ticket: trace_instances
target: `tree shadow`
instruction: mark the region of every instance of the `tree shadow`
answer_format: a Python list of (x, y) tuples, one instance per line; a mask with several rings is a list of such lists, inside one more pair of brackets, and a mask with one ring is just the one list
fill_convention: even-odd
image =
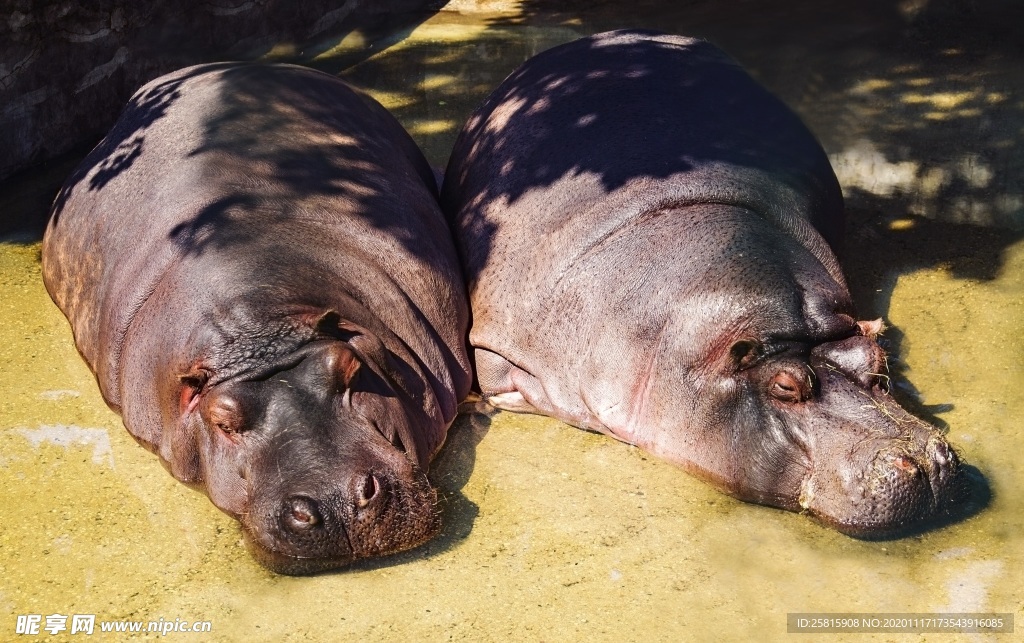
[[(602, 197), (620, 205), (612, 217), (626, 217), (702, 203), (727, 203), (753, 211), (792, 233), (803, 215), (809, 217), (827, 240), (837, 243), (842, 233), (840, 192), (825, 155), (813, 136), (783, 103), (752, 81), (742, 70), (707, 41), (668, 37), (652, 31), (629, 31), (576, 41), (549, 50), (513, 72), (468, 120), (455, 145), (440, 199), (448, 217), (471, 218), (472, 240), (460, 245), (470, 288), (490, 259), (490, 241), (500, 224), (484, 214), (489, 203), (514, 204), (529, 193), (563, 182), (562, 187), (544, 196), (566, 208), (589, 208)], [(546, 220), (535, 228), (538, 236), (563, 225)]]
[[(362, 222), (388, 234), (416, 256), (436, 251), (431, 241), (441, 233), (424, 234), (424, 230), (444, 226), (443, 222), (405, 212), (395, 201), (406, 197), (418, 209), (429, 209), (435, 186), (434, 176), (412, 140), (376, 103), (361, 94), (349, 94), (330, 83), (323, 83), (319, 73), (268, 72), (264, 66), (220, 63), (192, 69), (146, 89), (132, 100), (112, 133), (74, 170), (55, 200), (52, 225), (59, 226), (68, 197), (76, 191), (102, 192), (117, 177), (132, 170), (132, 180), (166, 185), (162, 190), (202, 190), (204, 185), (187, 183), (192, 172), (201, 171), (210, 185), (219, 186), (214, 198), (195, 211), (169, 211), (162, 201), (146, 204), (154, 213), (144, 220), (124, 219), (142, 235), (148, 227), (163, 225), (156, 217), (174, 219), (169, 237), (184, 256), (201, 254), (209, 247), (273, 247), (278, 223), (296, 218), (333, 220), (327, 213), (331, 199), (342, 204)], [(209, 111), (200, 117), (201, 131), (171, 131), (161, 122), (194, 77), (213, 70), (219, 73), (216, 104), (189, 107)], [(147, 134), (162, 140), (183, 136), (191, 146), (185, 159), (161, 159), (147, 154)], [(426, 189), (414, 194), (402, 163), (411, 165)], [(165, 163), (176, 163), (177, 172), (186, 178), (160, 176)], [(197, 198), (189, 194), (171, 194), (168, 199)]]
[[(397, 123), (374, 103), (370, 123), (372, 135), (363, 136), (361, 123), (351, 123), (336, 94), (315, 84), (282, 87), (267, 76), (242, 69), (228, 73), (221, 93), (224, 107), (220, 115), (207, 121), (202, 144), (192, 152), (193, 156), (208, 154), (230, 159), (241, 167), (259, 168), (254, 173), (275, 183), (272, 198), (283, 205), (287, 217), (290, 203), (315, 203), (324, 199), (337, 199), (351, 205), (362, 221), (400, 241), (413, 255), (420, 256), (431, 248), (421, 230), (411, 225), (413, 217), (396, 215), (395, 197), (404, 178), (396, 154), (404, 154), (430, 195), (436, 190), (433, 174), (413, 142)], [(187, 228), (217, 226), (220, 219), (231, 208), (221, 207), (205, 213), (175, 231), (179, 241), (193, 252), (202, 251), (202, 244), (188, 241)], [(284, 139), (273, 135), (297, 122), (317, 124), (317, 130), (308, 132), (308, 137)], [(208, 238), (219, 243), (232, 242), (217, 234), (209, 234)], [(235, 126), (238, 115), (247, 115), (244, 129)], [(233, 227), (244, 236), (236, 242), (246, 242), (244, 230)], [(433, 222), (420, 221), (416, 223), (433, 227)], [(274, 101), (266, 101), (266, 96), (275, 96)], [(326, 133), (332, 140), (320, 140)]]
[(57, 224), (69, 197), (84, 180), (92, 173), (87, 189), (94, 192), (102, 189), (113, 179), (131, 167), (142, 154), (145, 138), (145, 131), (164, 116), (168, 110), (180, 97), (179, 89), (182, 83), (194, 76), (194, 72), (149, 87), (136, 93), (122, 112), (133, 116), (129, 119), (121, 118), (100, 144), (82, 161), (65, 181), (54, 200), (51, 214), (53, 223)]
[[(122, 48), (136, 54), (139, 62), (126, 65), (123, 81), (106, 88), (106, 94), (121, 94), (123, 102), (144, 82), (176, 69), (213, 60), (262, 60), (297, 63), (335, 73), (378, 53), (380, 49), (396, 43), (443, 6), (444, 0), (395, 0), (377, 7), (367, 2), (351, 11), (351, 2), (329, 11), (317, 4), (295, 8), (271, 7), (268, 19), (259, 22), (245, 12), (218, 12), (224, 29), (234, 37), (229, 44), (189, 25), (189, 16), (178, 7), (161, 7), (136, 31), (126, 32)], [(135, 95), (126, 107), (122, 101), (107, 115), (93, 111), (86, 119), (91, 124), (87, 131), (68, 133), (82, 140), (69, 151), (6, 179), (0, 186), (0, 235), (16, 232), (18, 238), (41, 237), (51, 208), (59, 214), (70, 190), (95, 167), (93, 163), (75, 164), (88, 155), (103, 164), (93, 175), (93, 183), (104, 184), (129, 166), (144, 150), (146, 130), (176, 98), (174, 92), (182, 79), (152, 88), (144, 95)], [(113, 122), (122, 109), (138, 109), (139, 116), (127, 127)], [(338, 54), (318, 59), (318, 55), (348, 38), (356, 42)], [(101, 142), (105, 150), (88, 154), (108, 126), (116, 125)], [(103, 14), (102, 8), (74, 10), (73, 16)]]

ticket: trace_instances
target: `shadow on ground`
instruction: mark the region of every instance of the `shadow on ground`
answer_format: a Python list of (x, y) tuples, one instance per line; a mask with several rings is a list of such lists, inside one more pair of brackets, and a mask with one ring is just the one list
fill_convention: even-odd
[(469, 536), (479, 512), (479, 507), (461, 492), (469, 481), (475, 467), (477, 447), (486, 436), (490, 428), (490, 416), (496, 411), (472, 395), (470, 400), (461, 405), (459, 415), (449, 429), (445, 444), (432, 463), (429, 478), (438, 490), (440, 504), (442, 508), (442, 530), (438, 536), (417, 549), (380, 559), (366, 559), (355, 564), (353, 569), (374, 569), (402, 564), (409, 561), (433, 557), (456, 547)]

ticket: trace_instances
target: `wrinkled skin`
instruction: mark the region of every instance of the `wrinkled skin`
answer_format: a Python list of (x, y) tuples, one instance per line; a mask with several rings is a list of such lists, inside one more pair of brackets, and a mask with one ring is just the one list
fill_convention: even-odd
[(468, 313), (455, 251), (437, 202), (432, 172), (406, 132), (378, 103), (333, 77), (299, 67), (219, 64), (185, 69), (153, 81), (135, 94), (116, 126), (68, 180), (55, 203), (43, 248), (44, 282), (71, 324), (77, 347), (95, 373), (103, 395), (135, 438), (158, 455), (176, 479), (202, 488), (219, 508), (240, 520), (249, 549), (267, 568), (287, 574), (310, 573), (414, 547), (438, 532), (437, 495), (426, 479), (427, 468), (471, 383), (464, 343)]
[(842, 195), (824, 152), (796, 116), (713, 46), (701, 41), (649, 32), (610, 32), (557, 47), (527, 61), (497, 88), (461, 131), (446, 173), (441, 204), (451, 221), (468, 280), (473, 320), (469, 336), (480, 387), (489, 403), (507, 410), (541, 413), (628, 442), (682, 466), (741, 499), (807, 513), (850, 535), (872, 537), (894, 534), (942, 515), (960, 502), (964, 492), (959, 458), (936, 429), (907, 413), (889, 396), (885, 357), (876, 340), (882, 321), (859, 321), (830, 243), (838, 243), (843, 225)]

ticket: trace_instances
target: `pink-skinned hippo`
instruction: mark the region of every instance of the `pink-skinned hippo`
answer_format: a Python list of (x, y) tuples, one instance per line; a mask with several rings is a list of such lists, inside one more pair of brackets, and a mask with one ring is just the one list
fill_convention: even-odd
[(157, 79), (137, 91), (111, 132), (85, 160), (59, 193), (43, 243), (43, 277), (51, 296), (70, 321), (78, 349), (95, 374), (103, 396), (138, 441), (157, 454), (175, 478), (203, 489), (218, 508), (239, 519), (250, 550), (268, 569), (287, 574), (310, 573), (418, 546), (439, 531), (436, 495), (425, 473), (472, 381), (464, 342), (469, 313), (456, 252), (439, 206), (432, 171), (411, 138), (380, 104), (333, 76), (295, 66), (226, 63), (191, 67)]
[(441, 201), (453, 229), (468, 283), (471, 314), (470, 342), (481, 393), (499, 409), (546, 414), (578, 427), (607, 434), (683, 467), (740, 499), (806, 513), (849, 535), (884, 538), (926, 525), (962, 503), (966, 487), (959, 457), (936, 428), (909, 414), (888, 395), (886, 359), (876, 340), (883, 322), (859, 320), (831, 245), (840, 241), (844, 215), (840, 188), (822, 148), (797, 117), (714, 46), (699, 40), (650, 32), (622, 31), (592, 36), (542, 52), (513, 72), (469, 119), (458, 138), (446, 172)]

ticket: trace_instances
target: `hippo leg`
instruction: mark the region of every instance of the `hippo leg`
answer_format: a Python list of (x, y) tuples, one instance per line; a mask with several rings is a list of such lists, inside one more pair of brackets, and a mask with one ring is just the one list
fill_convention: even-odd
[(479, 384), (484, 397), (487, 402), (498, 409), (515, 412), (551, 415), (554, 410), (539, 380), (529, 373), (516, 366), (498, 354), (478, 347), (474, 352)]

